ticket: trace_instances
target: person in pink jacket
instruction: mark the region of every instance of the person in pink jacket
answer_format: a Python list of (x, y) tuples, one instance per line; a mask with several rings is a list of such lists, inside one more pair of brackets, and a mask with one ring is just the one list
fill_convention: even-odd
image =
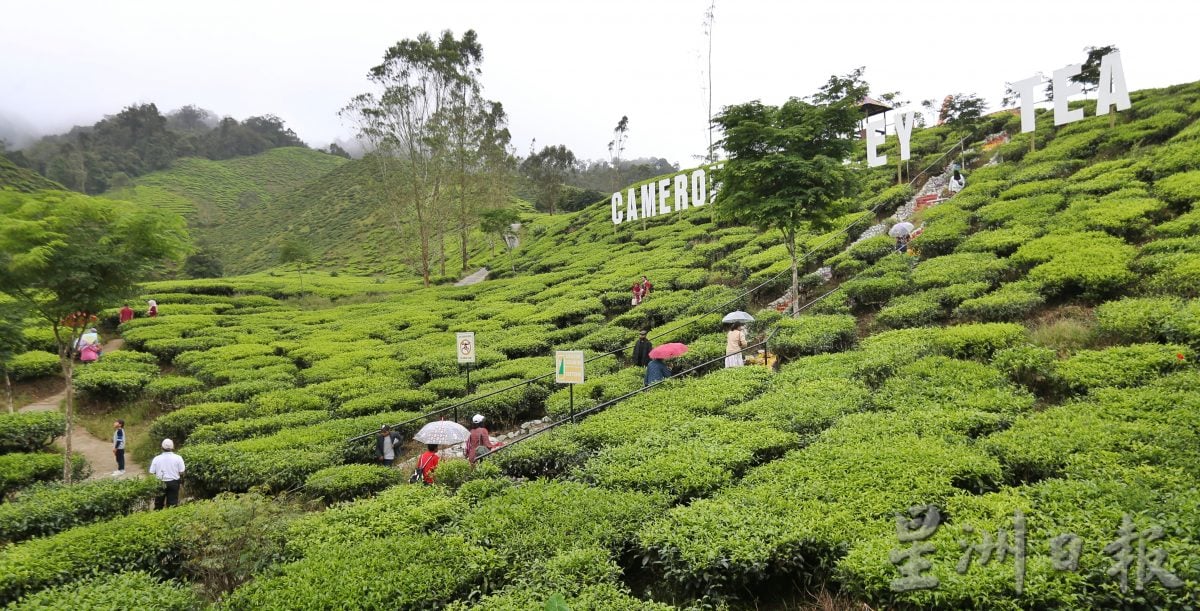
[(473, 467), (481, 454), (480, 449), (483, 448), (489, 450), (505, 445), (499, 442), (493, 443), (491, 440), (489, 430), (483, 425), (484, 417), (480, 414), (475, 414), (472, 419), (472, 425), (470, 433), (466, 441), (464, 450), (469, 462)]

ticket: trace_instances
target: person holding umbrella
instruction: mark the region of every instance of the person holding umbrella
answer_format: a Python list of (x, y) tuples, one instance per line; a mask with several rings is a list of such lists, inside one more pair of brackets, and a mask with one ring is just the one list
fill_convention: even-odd
[(647, 370), (644, 379), (644, 385), (648, 386), (673, 376), (672, 372), (666, 365), (663, 360), (678, 357), (687, 352), (688, 348), (684, 343), (668, 343), (657, 347), (650, 351), (649, 356), (651, 360), (647, 366)]
[(411, 484), (423, 480), (426, 485), (434, 483), (433, 474), (440, 461), (437, 451), (439, 445), (451, 445), (461, 443), (468, 439), (469, 433), (465, 427), (453, 421), (440, 420), (426, 424), (412, 439), (427, 444), (427, 451), (419, 456), (416, 469), (410, 479)]
[(736, 311), (728, 314), (722, 319), (723, 323), (731, 325), (730, 329), (727, 334), (727, 343), (725, 363), (726, 368), (744, 366), (743, 350), (748, 346), (744, 323), (755, 320), (750, 314), (742, 311)]
[(906, 251), (910, 238), (910, 236), (914, 229), (914, 225), (906, 221), (895, 224), (888, 232), (890, 236), (896, 239), (897, 251), (902, 253)]

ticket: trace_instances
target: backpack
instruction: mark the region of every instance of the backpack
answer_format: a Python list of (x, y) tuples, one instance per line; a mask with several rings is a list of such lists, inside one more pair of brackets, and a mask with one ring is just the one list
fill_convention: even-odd
[(424, 471), (425, 467), (421, 466), (419, 461), (418, 464), (413, 474), (410, 476), (409, 483), (417, 483), (423, 481), (424, 477)]

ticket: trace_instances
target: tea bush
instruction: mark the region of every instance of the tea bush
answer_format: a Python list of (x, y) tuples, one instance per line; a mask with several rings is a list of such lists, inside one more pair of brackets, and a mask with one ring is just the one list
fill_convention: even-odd
[[(62, 479), (64, 464), (63, 456), (56, 453), (13, 453), (9, 454), (0, 454), (0, 499), (20, 488), (39, 482), (56, 481)], [(82, 455), (72, 454), (72, 479), (84, 479), (90, 472), (90, 468)]]
[(880, 311), (875, 319), (876, 323), (885, 327), (896, 328), (931, 325), (943, 319), (946, 315), (942, 303), (942, 291), (936, 289), (909, 295), (899, 296), (889, 301)]
[(197, 426), (185, 439), (191, 443), (198, 444), (225, 443), (271, 434), (286, 429), (311, 425), (330, 420), (329, 412), (322, 410), (310, 410), (239, 419)]
[(793, 319), (789, 318), (779, 321), (779, 330), (771, 339), (767, 347), (772, 352), (783, 358), (790, 359), (806, 355), (845, 350), (853, 345), (857, 337), (857, 327), (855, 318), (847, 315), (811, 315)]
[(33, 350), (15, 355), (6, 365), (9, 376), (15, 382), (25, 381), (60, 374), (61, 370), (59, 358), (56, 354), (40, 350)]
[(995, 283), (1009, 266), (1007, 261), (985, 253), (964, 253), (943, 256), (925, 260), (918, 264), (912, 273), (912, 281), (919, 288), (942, 287), (957, 284), (977, 282)]
[(997, 322), (1021, 320), (1043, 304), (1046, 299), (1036, 290), (1038, 286), (1023, 282), (1018, 282), (1005, 285), (988, 294), (962, 301), (953, 312), (957, 318), (982, 322)]
[(1094, 299), (1117, 292), (1131, 283), (1136, 278), (1128, 268), (1136, 251), (1119, 239), (1102, 233), (1086, 232), (1041, 237), (1022, 245), (1010, 258), (1016, 265), (1030, 268), (1026, 278), (1038, 285), (1044, 295), (1055, 295), (1081, 293), (1085, 298)]
[(194, 590), (184, 584), (173, 580), (164, 582), (143, 571), (134, 571), (106, 576), (97, 576), (77, 582), (51, 588), (25, 596), (10, 605), (9, 609), (26, 611), (64, 609), (93, 610), (108, 609), (152, 609), (164, 611), (197, 611), (206, 607)]
[(45, 412), (25, 412), (0, 415), (0, 453), (15, 452), (38, 452), (52, 443), (54, 439), (64, 434), (66, 425), (62, 413), (55, 411)]
[(305, 482), (305, 492), (315, 498), (321, 499), (328, 503), (352, 500), (372, 494), (401, 483), (406, 480), (406, 476), (400, 470), (384, 466), (351, 464), (329, 467), (309, 475)]
[(1147, 343), (1101, 350), (1083, 350), (1057, 365), (1058, 373), (1071, 391), (1078, 393), (1085, 393), (1098, 388), (1132, 386), (1146, 382), (1166, 373), (1185, 367), (1193, 355), (1190, 349), (1180, 345), (1151, 344)]
[(152, 423), (148, 434), (156, 439), (171, 438), (177, 445), (185, 443), (192, 431), (202, 425), (239, 419), (251, 415), (252, 409), (244, 403), (228, 402), (204, 403), (189, 405), (178, 410), (161, 416)]
[(39, 484), (23, 489), (11, 502), (0, 504), (0, 543), (13, 543), (34, 537), (50, 535), (80, 525), (99, 521), (130, 513), (159, 493), (162, 485), (155, 477), (118, 480), (102, 480), (82, 482), (71, 485), (53, 484)]

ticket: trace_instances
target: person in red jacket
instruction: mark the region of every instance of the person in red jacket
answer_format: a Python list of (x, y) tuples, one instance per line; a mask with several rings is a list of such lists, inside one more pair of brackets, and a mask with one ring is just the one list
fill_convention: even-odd
[(642, 283), (635, 281), (631, 288), (632, 294), (631, 306), (639, 305), (643, 297), (642, 292)]
[(126, 303), (120, 311), (119, 318), (121, 325), (130, 321), (134, 318), (134, 310)]
[(427, 444), (427, 451), (420, 455), (417, 464), (417, 470), (421, 473), (425, 485), (432, 485), (434, 482), (434, 473), (440, 461), (437, 451), (438, 447), (437, 444)]
[(644, 301), (652, 291), (652, 285), (644, 274), (641, 279), (641, 297), (639, 301)]
[(491, 450), (504, 444), (499, 442), (493, 443), (491, 440), (489, 430), (483, 425), (484, 417), (480, 414), (476, 414), (472, 419), (472, 426), (471, 431), (465, 443), (464, 452), (473, 468), (480, 454), (480, 448)]

